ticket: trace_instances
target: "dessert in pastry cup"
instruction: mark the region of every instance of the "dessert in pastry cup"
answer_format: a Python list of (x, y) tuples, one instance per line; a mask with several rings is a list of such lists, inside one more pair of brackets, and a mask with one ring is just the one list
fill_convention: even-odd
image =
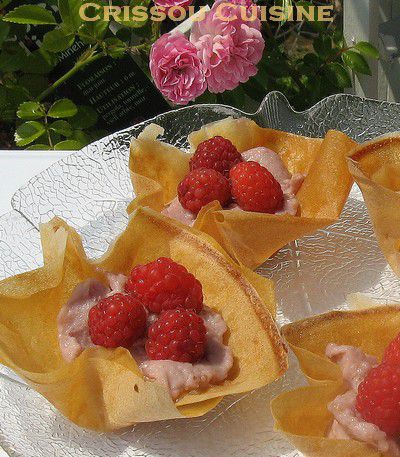
[[(272, 401), (271, 406), (276, 428), (296, 447), (306, 456), (313, 457), (390, 457), (400, 456), (399, 438), (400, 434), (400, 410), (397, 385), (400, 380), (400, 340), (397, 336), (400, 331), (400, 306), (390, 305), (354, 311), (336, 311), (313, 317), (283, 327), (282, 332), (298, 360), (301, 369), (311, 385), (283, 393)], [(386, 408), (393, 408), (391, 416)], [(392, 429), (394, 421), (397, 427)]]
[[(132, 214), (126, 228), (100, 260), (92, 261), (86, 257), (79, 235), (63, 221), (56, 219), (41, 226), (44, 266), (39, 269), (8, 278), (0, 282), (0, 362), (13, 370), (53, 404), (61, 413), (80, 426), (101, 431), (113, 430), (129, 426), (135, 423), (203, 415), (218, 404), (223, 396), (252, 390), (268, 384), (283, 374), (287, 367), (287, 353), (274, 320), (275, 306), (273, 283), (247, 269), (235, 265), (213, 239), (148, 209), (140, 208)], [(169, 258), (182, 265), (201, 282), (204, 303), (209, 310), (222, 318), (226, 326), (223, 332), (223, 343), (232, 352), (233, 364), (224, 382), (184, 394), (174, 401), (168, 388), (161, 383), (146, 378), (128, 349), (121, 347), (109, 348), (93, 345), (72, 355), (70, 363), (65, 360), (61, 348), (65, 342), (59, 339), (59, 331), (63, 331), (66, 316), (61, 312), (66, 303), (75, 304), (80, 300), (74, 300), (86, 290), (91, 298), (101, 296), (105, 290), (120, 290), (121, 274), (128, 276), (134, 266), (151, 262), (160, 257)], [(67, 331), (67, 336), (78, 340), (79, 328), (76, 333)]]
[[(328, 132), (324, 139), (306, 137), (260, 127), (253, 121), (246, 118), (228, 118), (209, 124), (189, 135), (191, 155), (156, 138), (164, 132), (162, 128), (154, 124), (147, 127), (131, 144), (130, 165), (132, 180), (136, 196), (128, 208), (129, 213), (139, 206), (148, 206), (212, 236), (228, 253), (237, 262), (252, 268), (256, 267), (289, 242), (331, 224), (339, 217), (347, 198), (353, 181), (347, 167), (346, 158), (355, 143), (343, 133), (335, 131)], [(262, 166), (265, 174), (272, 174), (272, 184), (266, 190), (267, 194), (278, 183), (281, 194), (277, 196), (279, 201), (276, 207), (259, 212), (256, 205), (249, 210), (241, 210), (241, 205), (234, 191), (233, 167), (227, 171), (225, 178), (230, 180), (235, 201), (227, 201), (221, 183), (218, 201), (210, 201), (195, 214), (182, 207), (181, 200), (177, 198), (178, 187), (193, 167), (191, 161), (200, 144), (219, 136), (231, 142), (241, 156), (240, 162), (236, 167), (255, 162)], [(203, 201), (212, 200), (211, 191)], [(251, 174), (247, 181), (251, 183)]]
[(400, 133), (394, 133), (380, 137), (356, 147), (348, 159), (349, 169), (362, 192), (373, 226), (379, 244), (388, 262), (396, 274), (400, 276)]

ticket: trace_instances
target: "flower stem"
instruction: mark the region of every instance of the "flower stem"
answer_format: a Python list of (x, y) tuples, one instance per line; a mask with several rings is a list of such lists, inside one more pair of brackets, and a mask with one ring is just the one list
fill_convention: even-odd
[(51, 135), (48, 123), (48, 118), (46, 114), (45, 119), (45, 126), (48, 139), (49, 145), (53, 150), (53, 146), (54, 147), (52, 142)]
[(92, 55), (85, 59), (77, 62), (71, 69), (56, 81), (39, 95), (36, 100), (41, 101), (43, 100), (51, 94), (61, 85), (73, 76), (79, 71), (86, 66), (91, 63), (92, 63), (105, 55), (104, 53), (98, 53), (93, 55)]
[(151, 37), (151, 42), (153, 43), (160, 37), (161, 31), (161, 26), (159, 22), (155, 22), (153, 21), (151, 25), (152, 34)]

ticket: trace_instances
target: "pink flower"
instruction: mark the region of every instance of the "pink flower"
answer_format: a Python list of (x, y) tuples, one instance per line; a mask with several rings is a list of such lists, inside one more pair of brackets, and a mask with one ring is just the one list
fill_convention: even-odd
[(203, 63), (198, 56), (195, 47), (182, 33), (175, 32), (162, 35), (153, 45), (150, 54), (150, 70), (156, 86), (164, 96), (175, 104), (184, 105), (201, 95), (206, 89), (206, 83)]
[[(250, 5), (248, 0), (235, 0), (228, 5), (228, 1), (222, 0), (216, 0), (210, 11), (205, 14), (204, 20), (194, 23), (191, 33), (190, 40), (196, 46), (198, 55), (203, 62), (209, 91), (215, 93), (222, 92), (236, 88), (239, 84), (245, 82), (257, 73), (257, 64), (261, 59), (265, 44), (260, 31), (261, 25), (258, 15), (258, 10), (254, 5)], [(242, 15), (246, 18), (251, 20), (243, 20)]]
[(167, 13), (168, 15), (168, 10), (172, 7), (177, 6), (182, 7), (186, 9), (187, 7), (191, 5), (193, 0), (155, 0), (154, 2), (156, 6), (159, 6), (165, 8), (166, 15)]

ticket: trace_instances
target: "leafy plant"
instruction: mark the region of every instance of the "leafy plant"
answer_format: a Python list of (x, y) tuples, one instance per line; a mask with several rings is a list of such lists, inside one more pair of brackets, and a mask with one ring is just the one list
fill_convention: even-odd
[(20, 104), (17, 113), (17, 117), (23, 121), (16, 129), (15, 138), (16, 145), (23, 147), (29, 145), (27, 149), (45, 150), (52, 149), (58, 150), (79, 149), (84, 145), (91, 141), (92, 137), (85, 130), (95, 125), (97, 121), (97, 114), (90, 106), (83, 106), (77, 107), (71, 100), (65, 99), (61, 99), (48, 106), (37, 101), (28, 101)]
[[(353, 86), (352, 73), (367, 75), (371, 75), (370, 67), (367, 59), (379, 59), (379, 51), (368, 42), (360, 42), (350, 46), (344, 41), (341, 11), (336, 10), (335, 22), (321, 22), (304, 20), (298, 23), (269, 23), (263, 22), (263, 30), (266, 41), (264, 56), (260, 62), (258, 74), (241, 87), (249, 98), (259, 103), (267, 92), (277, 90), (283, 92), (294, 107), (298, 110), (305, 110), (325, 97), (345, 90)], [(308, 1), (297, 1), (295, 5), (305, 7), (325, 5), (330, 2)], [(263, 1), (258, 3), (269, 6), (285, 3), (285, 1)], [(222, 99), (226, 98), (224, 92)]]
[[(89, 106), (77, 106), (69, 99), (57, 100), (56, 90), (73, 76), (88, 65), (104, 57), (120, 58), (128, 51), (140, 52), (142, 45), (130, 46), (128, 40), (123, 41), (112, 34), (109, 28), (111, 24), (105, 21), (83, 22), (79, 14), (79, 8), (82, 4), (81, 0), (45, 0), (48, 6), (57, 5), (59, 12), (58, 17), (51, 11), (36, 5), (20, 5), (5, 14), (3, 8), (11, 2), (7, 0), (0, 3), (0, 122), (15, 125), (15, 145), (29, 149), (79, 149), (95, 139), (107, 133), (95, 127), (98, 119), (97, 113)], [(56, 80), (52, 80), (51, 73), (58, 61), (58, 54), (71, 46), (78, 37), (87, 47), (70, 69)], [(17, 41), (24, 40), (29, 26), (47, 26), (51, 29), (44, 34), (41, 47), (27, 54)], [(107, 4), (98, 0), (98, 4)]]
[[(80, 0), (41, 0), (51, 8), (46, 9), (34, 4), (23, 4), (5, 12), (12, 0), (0, 0), (0, 129), (7, 125), (15, 134), (14, 140), (17, 147), (32, 149), (78, 149), (106, 133), (98, 128), (98, 116), (91, 106), (77, 106), (73, 101), (60, 97), (58, 91), (64, 83), (91, 63), (107, 57), (117, 59), (130, 52), (141, 55), (144, 70), (148, 72), (148, 60), (151, 44), (163, 33), (170, 31), (177, 24), (168, 20), (160, 23), (147, 20), (126, 22), (122, 20), (115, 35), (110, 29), (110, 23), (102, 20), (94, 22), (83, 22), (79, 15)], [(368, 59), (379, 59), (379, 53), (370, 43), (362, 42), (351, 45), (346, 44), (343, 36), (340, 10), (336, 10), (336, 19), (334, 23), (303, 20), (297, 23), (287, 21), (262, 23), (262, 31), (266, 44), (263, 57), (258, 66), (258, 74), (234, 90), (215, 95), (207, 92), (197, 99), (194, 103), (206, 103), (220, 102), (248, 110), (254, 110), (267, 93), (273, 90), (282, 91), (297, 110), (306, 109), (326, 96), (340, 92), (352, 86), (351, 71), (362, 74), (371, 74)], [(87, 47), (65, 73), (55, 78), (52, 73), (59, 60), (59, 54), (69, 48), (79, 38)], [(28, 53), (18, 42), (26, 39), (27, 29), (34, 26), (47, 28), (39, 47)], [(309, 7), (327, 4), (327, 1), (258, 0), (256, 4), (270, 7), (276, 5)], [(150, 0), (96, 0), (98, 5), (139, 5), (150, 6)], [(198, 0), (195, 5), (200, 6), (206, 2)], [(58, 8), (59, 13), (54, 13), (53, 6)]]

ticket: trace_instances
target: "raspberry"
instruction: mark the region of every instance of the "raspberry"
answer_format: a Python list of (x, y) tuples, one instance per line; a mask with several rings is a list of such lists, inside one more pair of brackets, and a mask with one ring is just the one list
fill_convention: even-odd
[(178, 309), (165, 311), (154, 324), (151, 325), (148, 332), (148, 339), (146, 343), (146, 352), (150, 359), (157, 360), (169, 360), (194, 363), (204, 356), (206, 339), (206, 330), (203, 319), (192, 311), (179, 308)]
[(394, 437), (400, 435), (400, 365), (393, 365), (389, 363), (383, 363), (371, 370), (359, 387), (356, 403), (356, 407), (362, 418), (366, 421), (376, 425), (389, 436)]
[(231, 197), (230, 188), (228, 179), (218, 172), (216, 170), (200, 168), (189, 172), (187, 176), (182, 180), (178, 187), (178, 198), (183, 207), (194, 214), (198, 213), (202, 207), (215, 200), (219, 201), (222, 206), (226, 205), (229, 201)]
[(216, 136), (203, 142), (198, 145), (194, 154), (190, 161), (190, 170), (201, 168), (213, 169), (223, 174), (227, 177), (229, 177), (229, 170), (236, 164), (243, 161), (242, 156), (231, 142), (231, 141), (220, 136)]
[(383, 359), (384, 362), (388, 362), (392, 364), (396, 364), (400, 365), (400, 334), (398, 334), (396, 338), (395, 337), (386, 349), (384, 354)]
[(192, 309), (196, 312), (200, 312), (203, 307), (203, 300), (202, 287), (199, 281), (183, 266), (168, 258), (160, 258), (145, 265), (137, 265), (131, 272), (125, 286), (125, 291), (136, 295), (152, 313), (160, 313), (165, 310), (174, 309), (180, 307), (187, 309)]
[(230, 170), (230, 174), (232, 195), (242, 210), (249, 211), (267, 213), (273, 213), (283, 207), (283, 193), (280, 185), (273, 176), (267, 169), (256, 162), (248, 161), (236, 165)]
[(110, 348), (114, 348), (120, 346), (128, 348), (138, 339), (144, 335), (146, 330), (146, 321), (147, 317), (145, 309), (138, 299), (130, 295), (126, 295), (117, 293), (100, 301), (90, 309), (88, 322), (90, 338), (94, 344)]

